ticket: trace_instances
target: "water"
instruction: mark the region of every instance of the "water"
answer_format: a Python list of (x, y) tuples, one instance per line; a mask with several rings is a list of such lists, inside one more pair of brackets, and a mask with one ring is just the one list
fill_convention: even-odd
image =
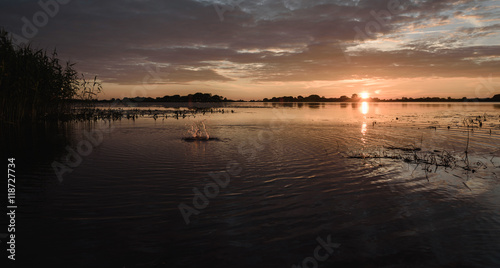
[[(234, 112), (189, 116), (185, 119), (144, 117), (134, 121), (125, 119), (113, 122), (75, 123), (54, 127), (45, 126), (27, 130), (3, 130), (3, 151), (15, 154), (18, 165), (17, 197), (18, 207), (16, 254), (19, 264), (61, 267), (290, 267), (304, 264), (323, 267), (500, 267), (500, 108), (495, 104), (391, 103), (351, 103), (289, 104), (235, 103), (223, 108)], [(448, 154), (456, 160), (454, 167), (435, 166), (403, 159), (375, 158), (374, 155), (404, 155), (409, 153), (391, 148), (421, 148), (416, 155), (422, 158)], [(75, 159), (64, 159), (70, 147), (76, 151), (87, 140), (91, 148), (81, 147), (81, 162), (75, 165)], [(482, 117), (482, 127), (465, 128), (464, 119)], [(181, 138), (197, 134), (217, 140), (186, 142)], [(56, 175), (52, 166), (55, 160), (73, 171)], [(331, 251), (321, 250), (314, 256), (320, 240), (331, 242)], [(197, 198), (193, 204), (194, 188), (203, 193), (207, 187), (209, 197)], [(464, 169), (466, 148), (469, 170)], [(216, 186), (214, 178), (219, 178), (220, 186)]]

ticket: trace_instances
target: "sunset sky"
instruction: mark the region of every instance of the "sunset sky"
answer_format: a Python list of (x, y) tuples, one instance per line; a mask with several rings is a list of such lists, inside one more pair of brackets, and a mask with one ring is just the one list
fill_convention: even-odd
[(199, 92), (218, 94), (233, 99), (259, 99), (276, 96), (291, 96), (316, 94), (327, 97), (337, 97), (354, 93), (368, 92), (372, 97), (387, 98), (434, 96), (441, 97), (489, 97), (500, 92), (500, 1), (410, 0), (352, 0), (348, 1), (318, 0), (129, 0), (116, 1), (44, 0), (40, 1), (1, 0), (0, 5), (0, 26), (15, 35), (17, 42), (30, 42), (36, 47), (52, 50), (56, 47), (60, 58), (77, 63), (74, 68), (90, 77), (97, 75), (103, 83), (104, 93), (100, 99), (136, 96), (154, 97), (178, 94), (183, 95)]

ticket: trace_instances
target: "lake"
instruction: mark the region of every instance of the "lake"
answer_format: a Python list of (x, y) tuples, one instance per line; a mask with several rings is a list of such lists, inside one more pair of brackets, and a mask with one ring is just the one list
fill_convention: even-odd
[[(4, 157), (16, 157), (17, 182), (16, 255), (18, 264), (60, 267), (500, 267), (500, 105), (488, 103), (229, 103), (211, 112), (192, 114), (177, 118), (170, 113), (155, 119), (148, 109), (183, 112), (187, 108), (141, 105), (146, 114), (135, 119), (65, 123), (2, 130)], [(185, 141), (197, 131), (217, 139)]]

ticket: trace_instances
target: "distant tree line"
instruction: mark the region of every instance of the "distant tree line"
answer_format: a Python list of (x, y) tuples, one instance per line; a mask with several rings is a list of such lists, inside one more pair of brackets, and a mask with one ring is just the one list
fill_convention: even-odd
[[(358, 94), (352, 94), (350, 98), (344, 95), (337, 98), (326, 98), (323, 96), (313, 94), (306, 97), (300, 96), (295, 97), (289, 96), (265, 98), (261, 101), (266, 102), (346, 102), (357, 102), (361, 101), (384, 102), (476, 102), (474, 101), (483, 102), (496, 102), (500, 101), (500, 93), (490, 98), (454, 98), (449, 97), (447, 98), (432, 97), (414, 98), (405, 97), (393, 99), (385, 99), (373, 98), (363, 99), (358, 96)], [(195, 102), (209, 102), (213, 103), (228, 102), (246, 102), (242, 100), (231, 100), (221, 96), (208, 93), (196, 93), (194, 94), (189, 94), (184, 96), (178, 95), (167, 96), (153, 98), (151, 97), (138, 97), (130, 98), (126, 97), (122, 99), (101, 100), (100, 102), (109, 102), (120, 101), (125, 103), (128, 102), (144, 102), (148, 103), (161, 102), (180, 102), (184, 103)], [(256, 102), (254, 99), (249, 102)]]
[(130, 98), (126, 97), (122, 99), (116, 99), (114, 98), (110, 100), (106, 100), (101, 102), (112, 102), (116, 100), (124, 102), (187, 102), (212, 102), (216, 103), (223, 102), (233, 102), (233, 100), (229, 100), (222, 96), (217, 95), (213, 95), (209, 93), (197, 93), (193, 94), (189, 94), (184, 96), (176, 95), (171, 96), (167, 95), (166, 96), (153, 98), (149, 97), (138, 97)]
[(378, 101), (385, 102), (496, 102), (500, 101), (500, 94), (497, 94), (490, 98), (470, 98), (464, 97), (460, 98), (456, 98), (446, 97), (448, 98), (431, 97), (413, 98), (403, 97), (399, 99), (394, 99), (380, 100)]
[[(288, 96), (278, 97), (274, 97), (270, 99), (266, 98), (263, 99), (263, 102), (356, 102), (361, 100), (361, 99), (357, 94), (353, 94), (350, 98), (344, 95), (339, 98), (326, 98), (323, 96), (316, 95), (314, 94), (315, 95), (310, 95), (306, 97), (300, 96), (300, 95), (296, 97)], [(378, 102), (378, 98), (374, 98), (373, 100)]]
[(496, 102), (500, 101), (500, 94), (495, 95), (491, 98), (471, 98), (469, 99), (465, 97), (461, 98), (453, 98), (449, 97), (445, 98), (433, 97), (411, 98), (405, 97), (393, 99), (389, 99), (369, 98), (365, 100), (361, 98), (356, 94), (352, 94), (350, 98), (344, 95), (337, 98), (326, 98), (323, 96), (315, 95), (311, 95), (307, 97), (299, 96), (295, 97), (289, 96), (278, 97), (274, 97), (270, 99), (266, 98), (263, 99), (263, 102), (357, 102), (362, 101), (385, 102), (476, 102), (474, 101), (483, 102)]

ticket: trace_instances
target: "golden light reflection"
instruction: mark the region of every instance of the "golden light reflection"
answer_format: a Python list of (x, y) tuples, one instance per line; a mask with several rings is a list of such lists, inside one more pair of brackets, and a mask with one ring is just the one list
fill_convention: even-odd
[(368, 102), (362, 102), (361, 108), (361, 112), (364, 116), (365, 115), (367, 114), (369, 110), (369, 106)]
[(361, 136), (361, 141), (364, 145), (366, 142), (366, 140), (365, 135), (367, 131), (367, 126), (366, 122), (363, 122), (361, 129), (362, 137)]
[[(368, 102), (364, 101), (365, 102), (362, 102), (360, 110), (363, 115), (365, 115), (364, 117), (366, 121), (366, 115), (369, 111), (369, 106)], [(361, 128), (361, 132), (363, 136), (361, 139), (361, 140), (364, 144), (366, 142), (365, 137), (364, 137), (367, 131), (367, 123), (365, 122), (364, 121)]]

